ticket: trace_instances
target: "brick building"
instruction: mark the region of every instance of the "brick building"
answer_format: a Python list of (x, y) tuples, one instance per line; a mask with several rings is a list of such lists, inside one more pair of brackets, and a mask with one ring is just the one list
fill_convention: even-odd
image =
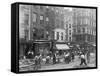
[(21, 53), (20, 54), (23, 56), (25, 50), (24, 49), (28, 46), (25, 44), (28, 44), (33, 41), (36, 40), (49, 40), (54, 39), (54, 35), (55, 21), (55, 12), (54, 7), (48, 6), (31, 5), (30, 5), (20, 5), (19, 12), (19, 33), (20, 37), (19, 35), (20, 39), (20, 50), (24, 50), (19, 52)]

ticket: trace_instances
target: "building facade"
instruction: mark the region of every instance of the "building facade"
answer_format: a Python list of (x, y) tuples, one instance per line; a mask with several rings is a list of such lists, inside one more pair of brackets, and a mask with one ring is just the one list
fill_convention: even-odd
[[(31, 47), (29, 45), (26, 45), (35, 40), (53, 40), (55, 35), (54, 36), (55, 22), (55, 12), (54, 7), (49, 6), (45, 6), (31, 5), (20, 5), (19, 12), (19, 33), (20, 37), (19, 35), (20, 43), (20, 51), (21, 49), (20, 53), (20, 57), (21, 56), (25, 55), (26, 50), (25, 52), (26, 47), (27, 49), (27, 53), (28, 51)], [(39, 46), (41, 45), (38, 46), (40, 47), (43, 45)], [(43, 48), (45, 46), (44, 44)], [(23, 40), (23, 44), (22, 42)], [(27, 47), (28, 46), (28, 49)]]
[(95, 41), (96, 37), (96, 10), (95, 9), (81, 8), (73, 8), (73, 41), (79, 43), (84, 43), (85, 42), (91, 44), (96, 44), (96, 39)]
[(72, 20), (73, 15), (72, 10), (66, 9), (64, 11), (64, 26), (66, 30), (66, 42), (70, 42), (68, 43), (72, 42), (73, 38), (72, 40), (73, 36), (72, 38), (73, 29), (73, 25), (72, 27), (73, 22), (73, 18)]
[(58, 41), (59, 42), (65, 42), (66, 38), (66, 34), (64, 26), (64, 8), (62, 7), (55, 7), (55, 24), (54, 35), (54, 39)]

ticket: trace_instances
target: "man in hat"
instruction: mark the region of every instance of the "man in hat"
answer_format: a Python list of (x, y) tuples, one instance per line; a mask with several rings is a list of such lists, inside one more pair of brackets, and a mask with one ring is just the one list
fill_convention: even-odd
[(81, 61), (80, 65), (86, 64), (84, 65), (88, 66), (87, 65), (85, 57), (85, 53), (83, 53), (80, 55)]

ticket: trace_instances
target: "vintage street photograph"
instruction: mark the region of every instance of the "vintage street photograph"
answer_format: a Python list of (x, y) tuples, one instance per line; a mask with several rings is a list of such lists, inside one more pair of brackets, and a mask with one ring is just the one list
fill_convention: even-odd
[(95, 8), (73, 7), (67, 7), (48, 5), (30, 5), (20, 4), (19, 7), (19, 70), (20, 72), (27, 71), (34, 71), (51, 70), (62, 69), (81, 68), (96, 67), (96, 44), (96, 24), (96, 10)]

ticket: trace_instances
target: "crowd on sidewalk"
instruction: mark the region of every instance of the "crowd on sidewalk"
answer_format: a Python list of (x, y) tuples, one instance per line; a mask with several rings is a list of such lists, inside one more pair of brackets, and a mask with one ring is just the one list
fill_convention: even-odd
[[(79, 58), (80, 62), (80, 66), (83, 65), (88, 66), (88, 65), (90, 61), (90, 52), (89, 51), (85, 52), (84, 50), (81, 50), (77, 52), (77, 54), (73, 51), (69, 52), (71, 51), (64, 52), (63, 55), (59, 55), (59, 53), (51, 53), (49, 54), (45, 57), (44, 57), (40, 54), (39, 53), (34, 56), (36, 57), (32, 57), (32, 56), (34, 53), (30, 51), (28, 53), (31, 61), (33, 58), (34, 62), (34, 70), (36, 70), (40, 69), (42, 65), (47, 65), (45, 64), (51, 65), (63, 62), (63, 63), (68, 64), (71, 62), (75, 62), (74, 61), (76, 54)], [(27, 59), (25, 57), (24, 55), (24, 59)]]

